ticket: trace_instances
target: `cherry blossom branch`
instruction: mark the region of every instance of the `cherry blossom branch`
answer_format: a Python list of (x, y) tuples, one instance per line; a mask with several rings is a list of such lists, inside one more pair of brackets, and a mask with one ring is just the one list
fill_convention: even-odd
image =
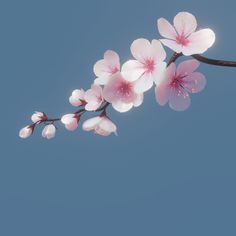
[[(126, 61), (121, 67), (119, 54), (111, 50), (106, 51), (103, 59), (97, 61), (93, 68), (96, 78), (90, 88), (86, 92), (82, 89), (75, 89), (69, 99), (71, 105), (79, 108), (79, 110), (69, 114), (64, 115), (60, 118), (48, 118), (46, 114), (42, 112), (36, 112), (32, 115), (31, 119), (33, 123), (21, 129), (18, 135), (22, 138), (28, 138), (33, 132), (36, 125), (44, 124), (45, 126), (42, 132), (42, 136), (48, 139), (54, 138), (56, 131), (55, 122), (61, 121), (67, 130), (74, 131), (77, 127), (82, 115), (89, 112), (102, 112), (98, 115), (85, 121), (82, 125), (82, 129), (86, 131), (93, 131), (97, 134), (104, 136), (108, 136), (112, 133), (116, 133), (116, 126), (110, 119), (107, 114), (106, 109), (110, 104), (118, 112), (126, 112), (133, 108), (141, 105), (143, 101), (145, 93), (155, 85), (155, 95), (157, 103), (162, 106), (169, 103), (170, 108), (176, 111), (185, 111), (190, 105), (190, 93), (197, 93), (203, 90), (206, 84), (206, 77), (201, 73), (196, 71), (201, 62), (211, 65), (230, 67), (236, 67), (236, 62), (230, 61), (212, 59), (199, 55), (203, 53), (215, 43), (215, 33), (209, 28), (197, 31), (197, 23), (196, 19), (191, 13), (185, 12), (180, 12), (175, 16), (173, 26), (164, 18), (158, 19), (157, 24), (159, 32), (164, 39), (154, 40), (150, 41), (146, 39), (142, 38), (135, 40), (130, 47), (133, 59)], [(166, 52), (163, 46), (167, 46), (175, 52), (166, 64)], [(184, 56), (191, 56), (195, 59), (182, 61), (178, 66), (175, 63), (178, 58)]]
[(194, 54), (196, 55), (192, 55), (192, 57), (201, 62), (207, 64), (219, 66), (230, 67), (236, 67), (236, 61), (230, 61), (220, 60), (207, 58), (198, 54)]

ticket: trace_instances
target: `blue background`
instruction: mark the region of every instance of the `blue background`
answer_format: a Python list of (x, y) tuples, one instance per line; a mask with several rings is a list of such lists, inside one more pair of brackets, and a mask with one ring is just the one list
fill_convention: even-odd
[(160, 38), (155, 25), (158, 17), (165, 17), (171, 21), (178, 11), (188, 11), (196, 15), (200, 27), (210, 27), (215, 31), (217, 38), (215, 45), (204, 56), (236, 60), (235, 5), (234, 1), (159, 1), (155, 0), (135, 1), (82, 0), (76, 1), (22, 1), (0, 0), (0, 71), (1, 87), (0, 100), (1, 112), (0, 135), (1, 142), (0, 157), (0, 236), (50, 236), (54, 235), (111, 236), (157, 236), (209, 236), (236, 235), (236, 191), (235, 187), (236, 147), (235, 135), (236, 117), (236, 68), (220, 68), (201, 64), (200, 71), (206, 75), (208, 83), (204, 92), (192, 96), (192, 106), (184, 113), (173, 112), (168, 106), (162, 108), (156, 104), (153, 89), (145, 95), (144, 105), (122, 115), (110, 109), (110, 116), (117, 125), (119, 136), (101, 137), (78, 130), (72, 133), (68, 132), (60, 125), (55, 139), (50, 141), (41, 138), (41, 130), (37, 129), (34, 136), (22, 141), (18, 136), (19, 129), (28, 124), (31, 114), (36, 110), (43, 111), (52, 116), (58, 116), (74, 110), (68, 102), (68, 97), (74, 88), (88, 88), (94, 79), (92, 68), (95, 62), (102, 57), (105, 50), (110, 49), (116, 50), (121, 56), (123, 62), (130, 58), (129, 47), (133, 40), (143, 36), (149, 39)]

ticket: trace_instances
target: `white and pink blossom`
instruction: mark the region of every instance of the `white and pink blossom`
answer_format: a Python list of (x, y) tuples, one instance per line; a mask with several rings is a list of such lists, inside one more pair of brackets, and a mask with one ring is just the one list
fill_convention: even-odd
[(88, 131), (93, 131), (97, 134), (101, 135), (102, 136), (108, 136), (112, 133), (114, 133), (117, 135), (116, 131), (117, 129), (116, 125), (105, 115), (100, 115), (102, 116), (97, 116), (89, 119), (84, 122), (82, 126), (83, 130)]
[(19, 137), (25, 139), (29, 137), (33, 132), (35, 125), (36, 124), (34, 124), (26, 126), (19, 131)]
[(107, 50), (104, 55), (104, 59), (98, 61), (94, 66), (94, 72), (97, 77), (94, 82), (94, 83), (99, 85), (103, 85), (107, 84), (107, 83), (111, 77), (113, 75), (117, 72), (120, 71), (120, 60), (119, 55), (115, 52), (111, 50)]
[(77, 89), (73, 91), (69, 99), (69, 101), (71, 104), (72, 105), (76, 107), (80, 106), (85, 104), (84, 97), (84, 95), (85, 93), (83, 89)]
[(53, 124), (49, 124), (45, 126), (42, 132), (42, 136), (45, 138), (50, 139), (54, 138), (56, 133), (56, 128)]
[(84, 98), (86, 102), (85, 109), (88, 111), (94, 111), (98, 109), (104, 101), (102, 93), (102, 89), (99, 85), (93, 84), (91, 87), (91, 89), (87, 90), (84, 95)]
[(113, 108), (118, 111), (121, 112), (126, 112), (132, 108), (134, 106), (136, 107), (141, 105), (143, 101), (143, 93), (139, 94), (135, 92), (134, 87), (135, 82), (132, 82), (125, 79), (121, 74), (121, 73), (118, 72), (109, 80), (108, 84), (104, 87), (103, 91), (103, 95), (106, 101), (107, 101), (112, 104)]
[(162, 18), (158, 19), (157, 24), (160, 35), (167, 39), (161, 39), (160, 41), (166, 46), (178, 53), (182, 53), (187, 56), (195, 54), (201, 54), (203, 53), (214, 44), (215, 40), (215, 33), (209, 28), (196, 31), (197, 27), (197, 21), (194, 15), (187, 12), (179, 12), (174, 18), (174, 26), (171, 25), (166, 19)]
[(31, 117), (32, 122), (35, 123), (40, 123), (46, 120), (47, 120), (47, 115), (46, 117), (45, 113), (36, 111), (35, 112)]
[(65, 126), (66, 129), (70, 131), (73, 131), (77, 129), (80, 118), (80, 115), (76, 114), (67, 114), (63, 116), (62, 115), (61, 121)]
[(121, 72), (124, 77), (129, 81), (134, 82), (134, 91), (139, 94), (144, 92), (148, 90), (153, 86), (153, 82), (156, 82), (162, 79), (163, 73), (166, 67), (166, 63), (164, 61), (166, 57), (166, 53), (163, 47), (160, 42), (161, 41), (156, 40), (152, 40), (150, 43), (147, 39), (137, 39), (132, 43), (131, 48), (131, 52), (133, 56), (136, 60), (130, 60), (125, 63), (122, 67)]
[(204, 75), (198, 72), (195, 72), (198, 67), (200, 63), (196, 60), (188, 60), (183, 62), (179, 64), (177, 69), (175, 63), (171, 63), (169, 67), (166, 70), (166, 77), (162, 81), (162, 82), (157, 85), (155, 91), (156, 96), (156, 100), (160, 105), (164, 106), (168, 101), (170, 107), (174, 110), (179, 111), (183, 111), (187, 109), (190, 105), (191, 100), (190, 99), (189, 93), (197, 93), (203, 90), (206, 84), (206, 80)]

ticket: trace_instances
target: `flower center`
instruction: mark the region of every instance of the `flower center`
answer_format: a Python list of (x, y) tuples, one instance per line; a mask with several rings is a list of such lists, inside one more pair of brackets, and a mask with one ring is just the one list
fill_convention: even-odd
[(146, 59), (145, 62), (144, 67), (147, 73), (148, 71), (150, 73), (154, 71), (155, 67), (155, 61), (152, 59)]
[(110, 69), (110, 71), (112, 75), (117, 73), (119, 70), (117, 67), (114, 67)]
[(183, 81), (184, 83), (183, 77), (179, 76), (177, 76), (173, 78), (171, 84), (170, 82), (170, 87), (175, 88), (173, 89), (178, 89), (180, 87), (184, 88), (183, 87)]
[(190, 41), (183, 35), (178, 35), (176, 38), (176, 40), (177, 44), (181, 44), (183, 46), (187, 46), (188, 45)]
[(121, 95), (127, 97), (125, 96), (130, 96), (132, 92), (132, 89), (133, 87), (131, 83), (127, 81), (122, 81), (119, 86), (118, 89), (118, 93), (121, 94)]

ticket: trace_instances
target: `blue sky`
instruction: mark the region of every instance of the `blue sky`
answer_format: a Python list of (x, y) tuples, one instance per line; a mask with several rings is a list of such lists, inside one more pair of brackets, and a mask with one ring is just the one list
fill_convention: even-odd
[(95, 62), (102, 57), (105, 50), (112, 49), (119, 53), (123, 62), (131, 57), (129, 47), (133, 40), (142, 37), (150, 39), (159, 38), (156, 26), (157, 18), (164, 17), (171, 21), (178, 11), (190, 11), (197, 17), (200, 28), (210, 27), (216, 32), (216, 43), (204, 56), (236, 60), (235, 5), (235, 1), (178, 1), (174, 2), (147, 0), (143, 1), (84, 0), (76, 1), (11, 1), (0, 2), (1, 48), (0, 52), (1, 68), (0, 72), (1, 84), (0, 102), (1, 112), (0, 137), (1, 141), (0, 158), (0, 235), (9, 236), (47, 236), (51, 235), (116, 236), (144, 236), (182, 236), (235, 235), (236, 192), (235, 188), (236, 174), (235, 127), (236, 69), (201, 65), (199, 70), (207, 76), (207, 87), (202, 93), (192, 96), (192, 106), (185, 112), (174, 112), (167, 106), (163, 108), (156, 104), (153, 91), (147, 92), (143, 106), (122, 115), (110, 109), (110, 115), (118, 127), (118, 137), (112, 136), (105, 138), (78, 130), (70, 134), (60, 125), (56, 139), (48, 141), (41, 138), (40, 130), (36, 130), (35, 135), (26, 141), (18, 138), (18, 130), (28, 123), (31, 115), (35, 110), (43, 111), (52, 116), (59, 116), (73, 110), (67, 99), (74, 88), (88, 88), (94, 79), (92, 68)]

